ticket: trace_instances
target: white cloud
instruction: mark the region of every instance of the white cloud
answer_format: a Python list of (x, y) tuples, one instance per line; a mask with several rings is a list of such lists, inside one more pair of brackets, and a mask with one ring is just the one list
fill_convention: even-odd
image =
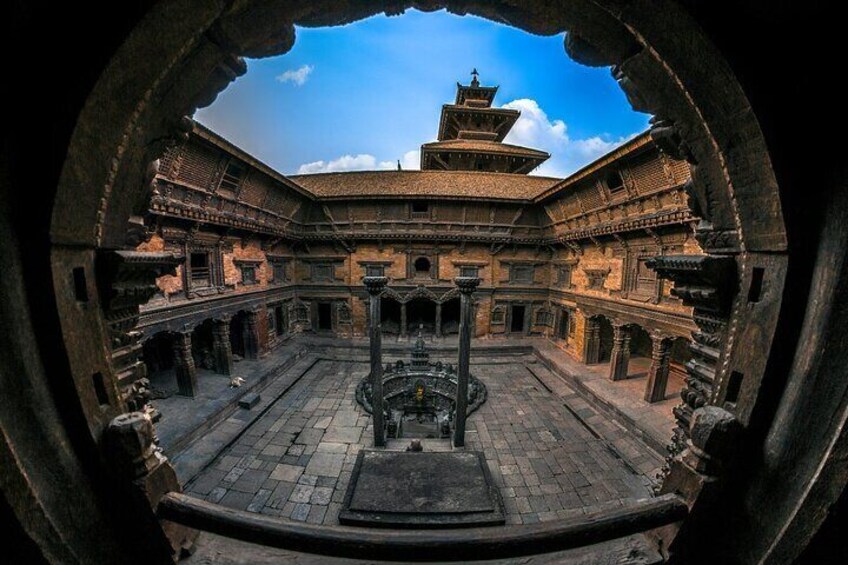
[(290, 82), (298, 86), (303, 86), (314, 69), (313, 65), (304, 64), (300, 68), (288, 70), (276, 77), (276, 81), (283, 83)]
[[(362, 154), (352, 155), (348, 154), (329, 161), (320, 160), (300, 165), (296, 174), (311, 174), (333, 172), (372, 170), (396, 170), (398, 161), (377, 161), (376, 157), (370, 154)], [(402, 154), (401, 165), (404, 170), (417, 170), (419, 166), (419, 150), (412, 150)]]
[(551, 158), (531, 174), (545, 176), (564, 177), (605, 154), (634, 136), (606, 139), (598, 136), (582, 139), (574, 139), (569, 136), (566, 123), (559, 119), (551, 120), (534, 99), (518, 99), (502, 105), (502, 107), (521, 111), (521, 115), (503, 142), (507, 143), (521, 145), (545, 151), (551, 154)]

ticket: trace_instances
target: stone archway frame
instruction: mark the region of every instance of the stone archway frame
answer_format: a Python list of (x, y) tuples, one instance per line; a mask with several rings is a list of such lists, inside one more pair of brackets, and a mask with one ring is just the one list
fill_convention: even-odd
[[(565, 50), (575, 59), (589, 65), (609, 65), (634, 108), (654, 114), (653, 137), (665, 151), (692, 163), (691, 207), (703, 218), (697, 233), (706, 255), (685, 263), (667, 257), (660, 273), (684, 282), (677, 293), (696, 307), (696, 318), (704, 338), (704, 366), (715, 373), (710, 384), (688, 391), (687, 405), (721, 403), (730, 373), (745, 375), (733, 413), (743, 425), (749, 424), (768, 357), (751, 352), (769, 351), (780, 311), (786, 267), (786, 240), (776, 182), (761, 131), (747, 99), (727, 64), (679, 4), (664, 0), (651, 3), (610, 0), (575, 0), (552, 7), (551, 2), (487, 2), (443, 1), (351, 3), (327, 0), (299, 5), (273, 1), (221, 4), (174, 0), (157, 4), (133, 31), (104, 72), (79, 117), (58, 187), (51, 233), (54, 284), (66, 348), (82, 415), (88, 423), (93, 445), (99, 442), (107, 423), (124, 410), (117, 389), (115, 373), (107, 355), (108, 333), (96, 286), (96, 258), (139, 241), (127, 239), (128, 226), (146, 207), (147, 187), (166, 144), (185, 137), (188, 125), (182, 117), (211, 102), (228, 83), (247, 70), (241, 56), (258, 57), (284, 53), (294, 44), (294, 23), (306, 26), (340, 25), (384, 11), (394, 15), (409, 6), (431, 11), (445, 6), (457, 13), (482, 16), (543, 35), (569, 30)], [(108, 406), (98, 402), (90, 377), (95, 374), (103, 376), (108, 394)], [(755, 271), (765, 292), (753, 303), (746, 300)], [(88, 290), (88, 307), (80, 308), (73, 291), (79, 285)], [(83, 330), (87, 340), (75, 338)]]

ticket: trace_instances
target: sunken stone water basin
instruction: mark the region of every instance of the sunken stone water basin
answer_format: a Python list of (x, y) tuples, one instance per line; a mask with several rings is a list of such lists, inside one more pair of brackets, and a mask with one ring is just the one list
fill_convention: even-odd
[[(383, 371), (383, 411), (385, 415), (387, 437), (392, 438), (449, 438), (454, 425), (457, 384), (457, 375), (453, 365), (439, 362), (431, 363), (420, 333), (412, 352), (412, 358), (410, 364), (400, 360), (393, 364), (387, 364)], [(471, 414), (487, 400), (486, 386), (473, 375), (469, 375), (467, 415)], [(371, 375), (368, 375), (357, 385), (356, 399), (369, 413), (373, 412)]]

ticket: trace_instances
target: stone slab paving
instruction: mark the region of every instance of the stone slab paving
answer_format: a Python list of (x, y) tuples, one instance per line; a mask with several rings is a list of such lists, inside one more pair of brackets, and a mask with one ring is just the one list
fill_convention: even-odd
[[(602, 418), (587, 404), (567, 408), (561, 396), (546, 389), (521, 361), (476, 359), (471, 370), (489, 387), (489, 399), (468, 421), (467, 447), (484, 453), (494, 481), (504, 498), (508, 524), (531, 523), (569, 517), (611, 506), (621, 506), (634, 499), (650, 496), (647, 478), (637, 470), (646, 467), (635, 460), (651, 451), (627, 438), (627, 429), (607, 428), (610, 437), (601, 436), (583, 422)], [(320, 360), (314, 365), (186, 486), (187, 493), (234, 508), (318, 524), (338, 524), (338, 514), (359, 450), (373, 445), (370, 416), (355, 402), (355, 386), (368, 371), (367, 363), (344, 360)], [(622, 451), (610, 450), (611, 442), (622, 440)], [(633, 455), (633, 464), (622, 459)]]

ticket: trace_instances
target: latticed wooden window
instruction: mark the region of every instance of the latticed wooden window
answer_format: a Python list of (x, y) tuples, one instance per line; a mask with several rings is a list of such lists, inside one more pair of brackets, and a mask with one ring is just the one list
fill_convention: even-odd
[(366, 276), (385, 276), (385, 266), (378, 264), (370, 264), (365, 266)]
[(549, 327), (552, 326), (553, 318), (552, 313), (548, 310), (542, 310), (536, 311), (536, 325), (547, 326)]
[(191, 287), (206, 287), (211, 286), (211, 275), (210, 258), (208, 252), (190, 253), (190, 263), (189, 268)]
[(571, 265), (564, 265), (559, 267), (558, 271), (558, 275), (557, 282), (560, 286), (569, 287), (571, 286), (572, 278), (572, 269)]
[(513, 265), (510, 271), (511, 278), (511, 282), (529, 284), (534, 281), (534, 267), (530, 265)]
[(253, 265), (243, 265), (241, 268), (242, 284), (247, 285), (251, 285), (256, 284), (256, 267)]
[(491, 315), (491, 324), (503, 324), (505, 321), (505, 310), (503, 306), (498, 306), (492, 310)]
[(245, 175), (246, 169), (244, 165), (235, 160), (231, 160), (228, 164), (219, 184), (219, 188), (233, 193), (237, 192)]
[(273, 281), (276, 283), (281, 283), (286, 281), (286, 266), (285, 261), (280, 260), (276, 260), (271, 263), (272, 269)]
[(479, 267), (477, 266), (470, 266), (466, 265), (460, 267), (460, 276), (465, 277), (478, 277)]
[(326, 282), (333, 281), (335, 277), (334, 268), (332, 264), (325, 264), (314, 264), (312, 267), (312, 279), (316, 281), (322, 281)]

